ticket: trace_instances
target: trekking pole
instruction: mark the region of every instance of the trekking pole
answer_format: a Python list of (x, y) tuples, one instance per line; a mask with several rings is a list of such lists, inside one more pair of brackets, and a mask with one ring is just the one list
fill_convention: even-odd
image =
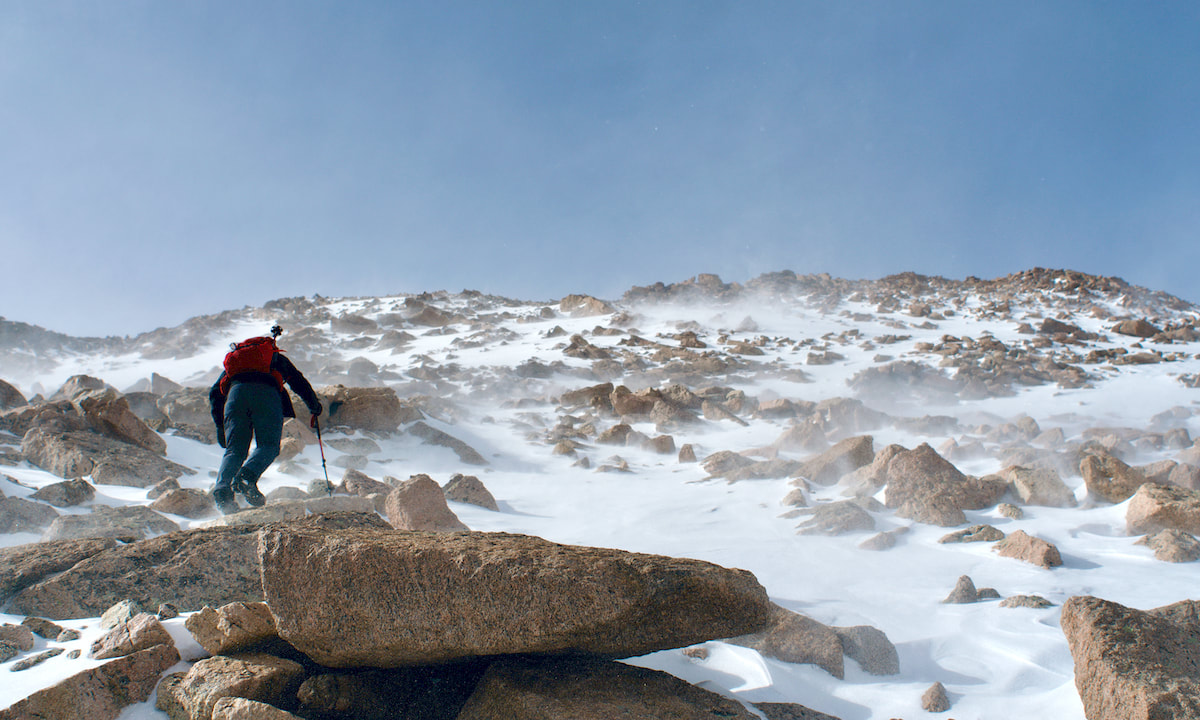
[(332, 496), (332, 486), (329, 480), (326, 463), (326, 460), (323, 448), (323, 443), (321, 439), (321, 432), (318, 417), (313, 415), (312, 422), (317, 434), (322, 462), (322, 467), (325, 478), (327, 490), (327, 496)]

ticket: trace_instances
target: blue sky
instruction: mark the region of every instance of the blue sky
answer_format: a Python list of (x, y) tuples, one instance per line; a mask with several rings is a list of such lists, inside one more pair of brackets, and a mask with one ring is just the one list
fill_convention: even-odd
[(471, 2), (203, 2), (0, 0), (0, 255), (4, 260), (0, 316), (74, 334), (131, 334), (203, 314), (294, 295), (358, 295), (472, 289), (526, 299), (554, 299), (575, 291), (616, 298), (628, 287), (712, 272), (736, 281), (781, 268), (864, 279), (909, 270), (952, 277), (996, 277), (1038, 265), (1111, 275), (1200, 302), (1200, 5), (1191, 2), (735, 1)]

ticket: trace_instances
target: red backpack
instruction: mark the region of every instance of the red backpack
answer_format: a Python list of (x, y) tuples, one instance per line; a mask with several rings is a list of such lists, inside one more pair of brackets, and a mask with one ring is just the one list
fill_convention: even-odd
[(271, 361), (275, 353), (280, 351), (272, 337), (253, 337), (239, 343), (231, 344), (231, 350), (225, 357), (223, 363), (225, 375), (221, 382), (221, 392), (227, 394), (232, 379), (239, 374), (249, 372), (265, 373), (272, 375), (282, 390), (284, 383), (283, 377), (279, 372), (271, 370)]

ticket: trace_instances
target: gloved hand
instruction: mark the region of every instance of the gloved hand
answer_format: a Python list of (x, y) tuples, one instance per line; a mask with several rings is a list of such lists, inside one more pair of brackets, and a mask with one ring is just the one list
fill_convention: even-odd
[(318, 417), (323, 411), (323, 407), (320, 402), (318, 402), (308, 408), (311, 414), (310, 423), (310, 428), (316, 428), (318, 423)]

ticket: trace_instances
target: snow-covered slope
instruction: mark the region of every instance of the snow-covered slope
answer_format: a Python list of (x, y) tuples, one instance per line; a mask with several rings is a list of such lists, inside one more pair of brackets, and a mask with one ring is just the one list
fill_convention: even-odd
[[(387, 385), (422, 408), (430, 424), (466, 442), (488, 458), (487, 467), (466, 467), (454, 453), (404, 433), (381, 437), (363, 472), (376, 478), (427, 473), (443, 484), (455, 473), (477, 474), (501, 505), (499, 513), (452, 502), (452, 509), (473, 530), (529, 533), (555, 541), (699, 558), (753, 571), (776, 603), (831, 625), (872, 625), (884, 631), (899, 650), (901, 673), (890, 677), (869, 676), (850, 660), (841, 681), (815, 666), (787, 664), (732, 645), (711, 642), (705, 661), (671, 651), (633, 660), (751, 702), (797, 702), (848, 720), (935, 717), (921, 709), (920, 696), (936, 680), (948, 687), (955, 718), (1083, 718), (1070, 655), (1058, 622), (1059, 606), (1071, 595), (1090, 594), (1144, 609), (1196, 597), (1200, 563), (1162, 563), (1125, 532), (1125, 507), (1090, 499), (1077, 470), (1062, 476), (1081, 504), (1071, 509), (1027, 505), (1018, 521), (993, 508), (967, 512), (968, 521), (1039, 536), (1060, 548), (1065, 565), (1051, 571), (996, 555), (990, 543), (940, 544), (949, 529), (906, 520), (885, 507), (871, 510), (877, 528), (838, 535), (799, 535), (781, 500), (793, 489), (787, 478), (734, 482), (709, 478), (703, 467), (645, 447), (600, 445), (595, 436), (621, 419), (559, 402), (562, 393), (609, 381), (636, 390), (683, 384), (704, 398), (738, 399), (737, 417), (659, 426), (644, 418), (631, 428), (649, 437), (670, 433), (677, 447), (691, 443), (700, 459), (726, 449), (762, 458), (785, 430), (811, 415), (754, 411), (781, 398), (800, 407), (843, 396), (887, 415), (860, 433), (830, 418), (821, 427), (830, 440), (871, 433), (875, 446), (931, 444), (971, 476), (1001, 471), (1006, 453), (1034, 436), (1013, 437), (1016, 420), (1028, 416), (1041, 434), (1059, 428), (1066, 443), (1107, 442), (1132, 465), (1172, 458), (1180, 451), (1162, 440), (1167, 429), (1195, 434), (1200, 345), (1189, 332), (1199, 313), (1188, 303), (1109, 279), (1038, 270), (992, 281), (959, 281), (904, 275), (865, 283), (780, 273), (735, 286), (706, 275), (684, 283), (633, 289), (616, 303), (576, 297), (539, 304), (468, 293), (370, 298), (294, 298), (229, 312), (129, 339), (74, 341), (5, 324), (0, 375), (28, 396), (50, 395), (73, 375), (93, 375), (122, 390), (146, 389), (152, 372), (191, 387), (212, 383), (228, 342), (284, 325), (281, 345), (314, 385)], [(167, 431), (168, 458), (200, 471), (179, 481), (185, 487), (208, 489), (221, 450)], [(995, 602), (941, 604), (961, 574), (1006, 596), (1038, 594), (1055, 604), (1049, 609), (1002, 608)], [(0, 684), (0, 708), (82, 666), (61, 656)], [(264, 491), (307, 484), (322, 471), (318, 449), (310, 445), (296, 461), (271, 467), (260, 484)], [(26, 463), (0, 469), (20, 484), (0, 481), (4, 494), (21, 497), (61, 479)], [(146, 504), (144, 489), (100, 485), (94, 504)], [(911, 528), (890, 551), (874, 552), (858, 547), (870, 535), (903, 526)], [(846, 484), (810, 487), (808, 505), (846, 499)], [(1146, 339), (1112, 331), (1124, 320), (1145, 320), (1161, 333)], [(326, 445), (331, 477), (337, 482), (344, 454)], [(38, 535), (0, 535), (0, 545), (35, 542)], [(145, 703), (124, 717), (166, 717)], [(815, 452), (777, 451), (779, 458), (802, 460)], [(204, 522), (172, 516), (184, 528)]]

